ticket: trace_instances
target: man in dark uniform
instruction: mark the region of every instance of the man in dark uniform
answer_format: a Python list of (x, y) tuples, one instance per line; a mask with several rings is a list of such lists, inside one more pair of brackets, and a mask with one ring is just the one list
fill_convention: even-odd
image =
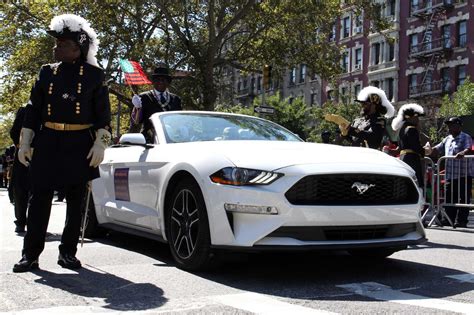
[(420, 141), (419, 122), (419, 117), (424, 115), (423, 107), (414, 103), (412, 104), (404, 104), (399, 110), (396, 118), (392, 122), (392, 128), (395, 132), (399, 130), (399, 139), (400, 159), (412, 167), (416, 174), (419, 186), (422, 187), (424, 183), (424, 179), (422, 171), (422, 160), (425, 155), (425, 150), (422, 146)]
[(387, 98), (384, 91), (376, 87), (368, 86), (360, 91), (356, 100), (354, 101), (361, 103), (362, 108), (361, 113), (362, 116), (355, 119), (346, 130), (347, 135), (350, 137), (352, 146), (356, 146), (367, 147), (375, 149), (380, 149), (385, 131), (386, 122), (385, 118), (391, 118), (394, 114), (394, 108)]
[(15, 117), (12, 128), (10, 130), (10, 136), (14, 143), (17, 149), (15, 155), (12, 171), (11, 182), (13, 192), (15, 215), (15, 226), (16, 224), (15, 233), (21, 233), (25, 232), (26, 219), (29, 195), (28, 167), (21, 163), (18, 158), (18, 152), (20, 133), (25, 115), (26, 107), (20, 107)]
[[(44, 248), (45, 237), (51, 210), (51, 206), (54, 190), (65, 189), (67, 202), (66, 220), (59, 248), (58, 264), (66, 268), (76, 269), (81, 267), (81, 263), (75, 256), (80, 233), (81, 209), (86, 192), (87, 182), (100, 175), (97, 168), (103, 159), (104, 151), (110, 140), (110, 106), (108, 92), (103, 70), (98, 66), (95, 56), (97, 51), (97, 36), (87, 21), (80, 17), (72, 14), (56, 16), (51, 22), (49, 34), (56, 38), (56, 44), (54, 48), (54, 56), (58, 63), (45, 65), (41, 68), (38, 79), (32, 89), (30, 98), (31, 104), (26, 107), (26, 114), (20, 136), (19, 159), (24, 165), (30, 164), (32, 192), (27, 221), (27, 232), (25, 236), (21, 260), (13, 268), (13, 272), (25, 272), (39, 267), (38, 258)], [(34, 139), (34, 155), (31, 151), (31, 144)]]
[(139, 95), (133, 95), (132, 102), (134, 106), (132, 111), (131, 124), (133, 129), (143, 123), (142, 131), (148, 143), (153, 143), (153, 137), (152, 124), (149, 120), (151, 115), (157, 112), (181, 110), (181, 100), (179, 96), (169, 92), (168, 88), (172, 80), (172, 77), (169, 72), (169, 69), (164, 67), (157, 67), (152, 74), (152, 80), (154, 88), (153, 90), (142, 93)]

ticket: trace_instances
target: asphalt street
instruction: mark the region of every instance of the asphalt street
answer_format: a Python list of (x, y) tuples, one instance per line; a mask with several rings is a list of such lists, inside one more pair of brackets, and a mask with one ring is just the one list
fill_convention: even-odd
[(12, 273), (12, 266), (20, 259), (23, 237), (14, 232), (13, 205), (9, 202), (6, 191), (3, 187), (0, 191), (0, 314), (100, 314), (104, 313), (143, 314), (460, 314), (474, 314), (474, 215), (472, 211), (468, 228), (431, 228), (427, 230), (429, 242), (397, 253), (381, 262), (356, 259), (343, 252), (329, 253), (300, 253), (236, 255), (222, 255), (223, 262), (210, 271), (191, 273), (176, 268), (166, 245), (154, 241), (118, 233), (111, 233), (103, 239), (87, 240), (77, 255), (85, 267), (77, 271), (64, 269), (56, 264), (59, 242), (65, 216), (65, 203), (54, 201), (45, 249), (40, 258), (40, 270), (26, 273)]

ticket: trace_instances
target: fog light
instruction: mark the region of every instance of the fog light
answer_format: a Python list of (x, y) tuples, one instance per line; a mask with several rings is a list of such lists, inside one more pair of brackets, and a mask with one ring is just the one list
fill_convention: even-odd
[(224, 207), (226, 211), (235, 212), (245, 213), (262, 214), (278, 214), (277, 208), (272, 206), (258, 206), (250, 205), (234, 204), (226, 203), (225, 202)]

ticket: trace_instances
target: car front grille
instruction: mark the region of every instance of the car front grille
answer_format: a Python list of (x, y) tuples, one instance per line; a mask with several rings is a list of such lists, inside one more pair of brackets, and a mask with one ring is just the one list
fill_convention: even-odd
[(416, 231), (416, 223), (404, 223), (402, 224), (380, 225), (350, 226), (314, 227), (300, 226), (281, 227), (269, 234), (267, 237), (287, 237), (297, 239), (303, 241), (340, 241), (361, 240), (384, 239), (382, 238), (399, 237), (405, 235), (408, 233)]
[(285, 193), (285, 196), (290, 203), (294, 205), (385, 205), (408, 204), (416, 204), (418, 201), (418, 191), (416, 187), (409, 178), (389, 175), (371, 174), (330, 174), (328, 175), (312, 175), (304, 177), (300, 180)]

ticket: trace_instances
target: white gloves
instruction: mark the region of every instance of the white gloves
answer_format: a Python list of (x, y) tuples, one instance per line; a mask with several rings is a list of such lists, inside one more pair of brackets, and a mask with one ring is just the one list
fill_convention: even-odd
[(96, 133), (96, 139), (93, 145), (88, 154), (87, 159), (91, 158), (90, 164), (89, 165), (93, 167), (98, 167), (103, 160), (104, 156), (104, 152), (111, 140), (111, 136), (110, 132), (105, 129), (98, 129)]
[(431, 155), (432, 151), (432, 149), (429, 142), (428, 142), (424, 145), (426, 146), (423, 146), (425, 152), (425, 156), (427, 156)]
[(28, 128), (22, 128), (20, 134), (20, 140), (19, 145), (18, 158), (21, 163), (26, 166), (29, 166), (29, 161), (31, 161), (32, 155), (31, 143), (35, 134), (33, 130)]
[(135, 108), (140, 108), (142, 107), (142, 103), (141, 98), (139, 95), (134, 95), (132, 98), (132, 104), (133, 104)]

